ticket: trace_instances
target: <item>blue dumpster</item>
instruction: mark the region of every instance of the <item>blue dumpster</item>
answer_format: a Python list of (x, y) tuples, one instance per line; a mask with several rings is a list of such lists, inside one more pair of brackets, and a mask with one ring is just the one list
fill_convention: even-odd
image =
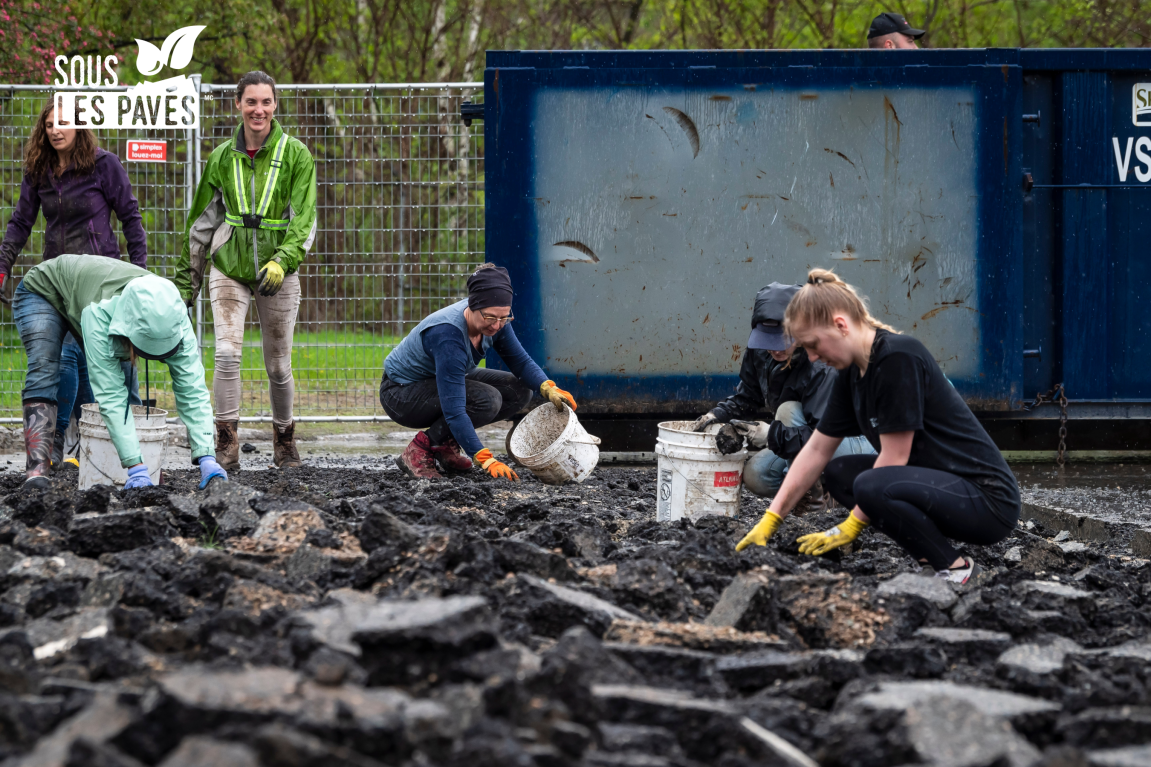
[(517, 332), (528, 349), (589, 416), (654, 418), (701, 413), (735, 388), (755, 290), (771, 281), (801, 281), (811, 266), (830, 267), (868, 296), (875, 315), (922, 340), (975, 411), (990, 419), (1032, 418), (1022, 405), (1058, 382), (1065, 382), (1072, 418), (1141, 417), (1151, 396), (1150, 350), (1142, 308), (1151, 296), (1151, 262), (1144, 245), (1151, 230), (1151, 50), (991, 50), (961, 51), (802, 51), (488, 52), (484, 107), (488, 259), (510, 268), (516, 283)]

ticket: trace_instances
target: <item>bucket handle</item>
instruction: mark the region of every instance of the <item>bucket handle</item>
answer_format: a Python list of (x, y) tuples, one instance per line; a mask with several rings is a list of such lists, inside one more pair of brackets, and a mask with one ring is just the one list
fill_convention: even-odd
[(593, 435), (587, 435), (590, 437), (590, 441), (581, 439), (570, 439), (565, 441), (572, 443), (587, 444), (598, 446), (601, 444), (601, 439)]

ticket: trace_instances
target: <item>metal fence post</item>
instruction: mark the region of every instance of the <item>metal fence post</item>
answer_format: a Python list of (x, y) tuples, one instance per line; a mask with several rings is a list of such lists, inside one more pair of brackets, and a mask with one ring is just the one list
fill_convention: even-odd
[[(201, 75), (197, 74), (191, 76), (197, 96), (197, 124), (191, 131), (191, 142), (186, 160), (189, 166), (186, 172), (190, 181), (187, 208), (190, 213), (195, 193), (200, 181), (201, 171), (200, 157), (201, 147), (201, 124), (204, 112), (202, 108), (203, 90), (201, 86)], [(202, 354), (203, 344), (203, 285), (195, 301), (197, 342)]]

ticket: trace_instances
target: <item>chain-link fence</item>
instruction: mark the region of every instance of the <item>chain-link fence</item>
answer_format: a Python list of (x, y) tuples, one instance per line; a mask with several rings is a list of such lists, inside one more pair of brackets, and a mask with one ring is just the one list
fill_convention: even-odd
[[(466, 294), (464, 281), (484, 255), (483, 128), (468, 128), (459, 119), (460, 103), (482, 96), (481, 83), (280, 86), (276, 119), (312, 151), (317, 167), (318, 222), (315, 244), (300, 269), (302, 296), (292, 355), (296, 386), (295, 414), (306, 417), (381, 416), (377, 390), (385, 356), (414, 325), (427, 314)], [(232, 86), (202, 85), (200, 131), (95, 131), (100, 145), (123, 159), (138, 200), (148, 238), (148, 269), (171, 278), (182, 247), (186, 217), (197, 180), (212, 149), (233, 137), (239, 121)], [(6, 226), (17, 203), (22, 176), (22, 150), (50, 90), (0, 84), (0, 219)], [(0, 307), (0, 418), (18, 418), (25, 365), (24, 353), (8, 306)], [(243, 417), (271, 418), (256, 309), (253, 302), (246, 329), (241, 373)], [(210, 300), (202, 294), (194, 314), (210, 385), (214, 367), (214, 341)], [(167, 140), (168, 156), (164, 163), (125, 161), (129, 139)], [(44, 221), (41, 215), (11, 276), (16, 279), (41, 260)], [(165, 367), (158, 364), (151, 369), (152, 392), (160, 407), (175, 407)], [(121, 253), (128, 252), (121, 233)]]

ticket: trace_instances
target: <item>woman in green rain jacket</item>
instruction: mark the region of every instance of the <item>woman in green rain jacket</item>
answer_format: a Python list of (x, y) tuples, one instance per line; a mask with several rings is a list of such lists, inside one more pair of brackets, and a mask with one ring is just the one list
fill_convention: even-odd
[(281, 468), (301, 465), (294, 441), (293, 399), (294, 383), (291, 367), (291, 349), (300, 296), (297, 268), (313, 244), (316, 230), (316, 176), (314, 159), (302, 142), (286, 135), (273, 116), (276, 106), (275, 81), (263, 72), (248, 72), (237, 84), (236, 103), (243, 120), (232, 139), (213, 150), (194, 198), (175, 281), (185, 302), (190, 305), (199, 293), (209, 261), (214, 266), (208, 279), (215, 331), (215, 367), (213, 388), (216, 410), (216, 459), (226, 470), (239, 469), (238, 426), (241, 391), (240, 370), (245, 316), (254, 296), (259, 317), (265, 365), (269, 379), (274, 438), (274, 463)]
[(203, 487), (214, 477), (228, 478), (212, 455), (212, 411), (197, 341), (179, 293), (172, 283), (139, 267), (101, 256), (66, 254), (37, 265), (25, 275), (13, 297), (13, 316), (27, 353), (28, 366), (23, 393), (28, 487), (48, 488), (49, 455), (55, 424), (56, 391), (62, 342), (68, 331), (83, 342), (91, 388), (110, 436), (128, 476), (125, 489), (154, 484), (150, 475), (161, 469), (143, 464), (120, 361), (143, 357), (164, 362), (169, 369), (180, 418), (187, 427), (193, 465), (200, 466)]

